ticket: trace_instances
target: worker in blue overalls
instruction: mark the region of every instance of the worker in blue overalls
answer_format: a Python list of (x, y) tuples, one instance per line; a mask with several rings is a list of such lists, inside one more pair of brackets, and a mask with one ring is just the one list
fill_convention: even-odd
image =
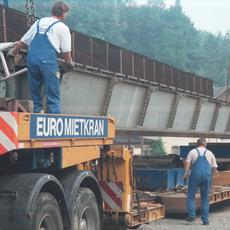
[(28, 75), (30, 91), (33, 100), (35, 113), (39, 113), (43, 111), (41, 89), (43, 84), (47, 102), (47, 112), (55, 114), (57, 113), (61, 113), (60, 98), (60, 74), (57, 59), (57, 53), (62, 53), (65, 61), (65, 65), (69, 68), (73, 67), (71, 55), (71, 37), (69, 28), (63, 23), (61, 21), (65, 19), (70, 8), (62, 1), (54, 3), (52, 10), (52, 16), (43, 18), (39, 20), (37, 20), (11, 51), (12, 55), (16, 55), (19, 49), (28, 47), (29, 49), (27, 59)]
[[(195, 197), (196, 193), (200, 188), (201, 202), (201, 219), (203, 225), (209, 225), (209, 194), (211, 183), (212, 177), (212, 173), (216, 172), (217, 166), (216, 160), (214, 154), (209, 150), (205, 148), (207, 144), (205, 138), (201, 138), (197, 140), (197, 148), (191, 150), (187, 156), (185, 163), (185, 172), (183, 178), (185, 179), (189, 178), (188, 183), (187, 202), (187, 206), (188, 216), (186, 220), (190, 222), (195, 221), (196, 214)], [(191, 167), (191, 173), (189, 173)]]

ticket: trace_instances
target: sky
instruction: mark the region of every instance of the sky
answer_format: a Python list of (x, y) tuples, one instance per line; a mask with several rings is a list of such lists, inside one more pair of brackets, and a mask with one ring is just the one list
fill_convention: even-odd
[[(214, 33), (220, 32), (224, 34), (226, 33), (226, 31), (230, 30), (230, 0), (181, 0), (181, 4), (184, 12), (191, 20), (194, 24), (194, 26), (198, 29), (209, 31), (209, 32)], [(164, 1), (167, 5), (174, 4), (176, 0), (164, 0)], [(145, 0), (137, 0), (140, 2), (138, 3), (143, 3), (147, 1)]]

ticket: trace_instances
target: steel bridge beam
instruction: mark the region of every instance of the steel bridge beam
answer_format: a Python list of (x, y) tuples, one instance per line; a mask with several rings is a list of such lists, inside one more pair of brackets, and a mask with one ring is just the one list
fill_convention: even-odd
[(148, 107), (151, 95), (154, 89), (155, 88), (150, 87), (146, 89), (146, 91), (144, 99), (142, 106), (142, 107), (139, 119), (138, 126), (143, 126), (144, 121)]

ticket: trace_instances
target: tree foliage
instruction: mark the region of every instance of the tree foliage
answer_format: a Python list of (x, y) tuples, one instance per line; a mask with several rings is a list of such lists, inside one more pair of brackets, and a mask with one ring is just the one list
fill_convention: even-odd
[[(166, 63), (182, 69), (214, 80), (216, 86), (226, 85), (228, 60), (230, 52), (230, 32), (223, 34), (220, 33), (212, 34), (205, 31), (200, 31), (196, 29), (190, 19), (184, 13), (179, 0), (175, 0), (175, 4), (171, 7), (167, 8), (163, 0), (149, 0), (143, 5), (138, 5), (136, 0), (65, 0), (71, 7), (70, 14), (66, 22), (71, 28), (78, 31), (107, 41)], [(50, 14), (51, 7), (55, 1), (51, 0), (42, 1), (34, 0), (36, 15), (40, 17)], [(23, 9), (25, 1), (9, 1), (10, 6), (19, 9)]]
[(163, 142), (161, 138), (160, 138), (156, 140), (153, 140), (151, 145), (149, 149), (145, 152), (145, 155), (152, 156), (158, 156), (165, 155), (166, 153)]

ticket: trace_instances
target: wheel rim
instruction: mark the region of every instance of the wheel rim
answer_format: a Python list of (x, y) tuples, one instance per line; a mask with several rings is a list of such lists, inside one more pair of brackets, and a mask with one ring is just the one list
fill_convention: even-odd
[(49, 214), (45, 214), (47, 215), (44, 215), (40, 222), (38, 226), (38, 230), (52, 230), (52, 228), (50, 220), (51, 218)]
[(101, 218), (100, 213), (99, 206), (96, 199), (94, 194), (90, 189), (86, 188), (80, 188), (77, 194), (76, 200), (72, 205), (71, 209), (72, 207), (71, 223), (74, 230), (97, 230), (101, 229)]
[(82, 213), (80, 220), (80, 230), (87, 230), (88, 228), (87, 216), (87, 212), (88, 208), (85, 208)]
[(80, 221), (80, 230), (87, 230), (88, 229), (86, 220), (83, 216)]
[[(94, 221), (92, 210), (90, 208), (86, 207), (82, 212), (82, 213), (79, 219), (78, 218), (76, 215), (75, 218), (74, 223), (75, 221), (74, 227), (75, 225), (74, 229), (76, 230), (80, 229), (78, 230), (84, 230), (95, 229), (95, 219)], [(79, 227), (78, 225), (79, 222)]]

